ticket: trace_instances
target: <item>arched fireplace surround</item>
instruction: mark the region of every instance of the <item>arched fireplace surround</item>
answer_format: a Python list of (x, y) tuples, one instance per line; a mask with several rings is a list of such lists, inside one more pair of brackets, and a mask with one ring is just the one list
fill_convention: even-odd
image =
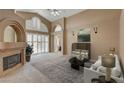
[[(26, 41), (26, 37), (25, 33), (24, 26), (19, 23), (18, 19), (10, 18), (5, 18), (1, 20), (0, 21), (0, 76), (5, 74), (11, 71), (16, 69), (22, 65), (25, 64), (25, 53)], [(11, 26), (15, 31), (17, 36), (17, 42), (4, 42), (4, 31), (7, 26)], [(4, 59), (9, 60), (5, 58), (13, 57), (14, 55), (19, 55), (20, 62), (17, 64), (16, 65), (8, 67), (8, 69), (4, 70), (4, 64), (5, 66)], [(16, 59), (18, 58), (15, 58), (16, 56), (14, 58)], [(14, 63), (14, 59), (13, 60)], [(12, 61), (11, 62), (12, 64)]]

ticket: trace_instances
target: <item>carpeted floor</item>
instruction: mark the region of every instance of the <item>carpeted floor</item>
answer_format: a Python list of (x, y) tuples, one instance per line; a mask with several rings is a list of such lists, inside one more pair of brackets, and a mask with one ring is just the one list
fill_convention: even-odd
[(25, 64), (25, 65), (13, 71), (12, 71), (6, 75), (1, 77), (0, 78), (0, 83), (50, 83), (51, 81), (36, 69), (28, 63)]
[(84, 82), (83, 77), (83, 68), (80, 69), (80, 71), (75, 70), (70, 67), (70, 63), (68, 61), (69, 57), (67, 56), (63, 56), (59, 54), (55, 53), (47, 53), (49, 54), (44, 54), (36, 55), (32, 56), (32, 58), (30, 64), (39, 71), (52, 82), (55, 83), (82, 83)]
[(84, 82), (83, 77), (83, 69), (82, 69), (79, 71), (72, 69), (71, 70), (70, 63), (68, 61), (69, 57), (67, 56), (63, 56), (59, 54), (55, 53), (46, 53), (48, 54), (44, 54), (34, 55), (32, 57), (31, 62), (27, 63), (23, 66), (13, 71), (12, 71), (6, 75), (1, 77), (0, 78), (0, 82), (3, 83), (77, 83), (81, 82), (80, 83)]

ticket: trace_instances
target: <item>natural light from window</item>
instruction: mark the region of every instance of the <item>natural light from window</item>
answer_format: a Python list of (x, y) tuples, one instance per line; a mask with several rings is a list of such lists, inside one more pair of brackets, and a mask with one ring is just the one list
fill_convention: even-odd
[(30, 33), (27, 33), (27, 42), (29, 45), (33, 45), (33, 52), (34, 50), (33, 54), (40, 53), (50, 52), (49, 51), (49, 36), (47, 35), (42, 35)]
[(55, 32), (58, 32), (63, 31), (61, 25), (57, 25), (55, 28)]
[(26, 29), (28, 30), (32, 30), (44, 32), (48, 32), (48, 30), (47, 26), (43, 23), (41, 21), (38, 17), (33, 17), (30, 19), (26, 20)]

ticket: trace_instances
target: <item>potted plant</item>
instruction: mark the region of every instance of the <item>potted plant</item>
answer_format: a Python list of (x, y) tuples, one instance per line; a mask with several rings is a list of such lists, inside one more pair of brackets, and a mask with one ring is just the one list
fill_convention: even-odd
[(26, 61), (29, 62), (31, 57), (31, 55), (33, 52), (33, 46), (31, 46), (28, 44), (26, 48)]

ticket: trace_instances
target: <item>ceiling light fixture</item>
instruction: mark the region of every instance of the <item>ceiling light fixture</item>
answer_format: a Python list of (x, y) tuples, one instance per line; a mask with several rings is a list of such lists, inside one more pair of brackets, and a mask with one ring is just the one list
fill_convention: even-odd
[(57, 9), (48, 9), (48, 11), (49, 11), (51, 15), (55, 16), (59, 16), (61, 13), (61, 11)]

